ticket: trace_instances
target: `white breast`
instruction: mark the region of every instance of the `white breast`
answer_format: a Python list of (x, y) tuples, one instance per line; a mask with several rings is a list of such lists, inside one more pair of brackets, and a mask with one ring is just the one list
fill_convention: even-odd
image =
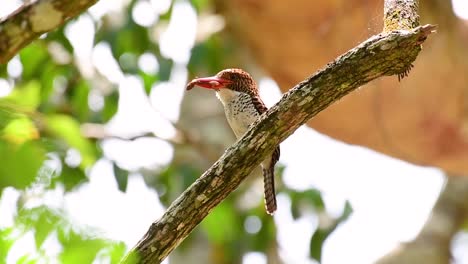
[(248, 129), (249, 127), (260, 115), (253, 105), (251, 98), (248, 94), (238, 92), (227, 89), (221, 89), (217, 92), (217, 96), (223, 104), (228, 122), (237, 138), (241, 137)]

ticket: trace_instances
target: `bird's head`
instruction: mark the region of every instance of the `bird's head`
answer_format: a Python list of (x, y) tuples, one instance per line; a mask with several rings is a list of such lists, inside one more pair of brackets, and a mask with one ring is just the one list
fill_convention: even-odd
[(197, 86), (218, 91), (221, 89), (229, 89), (233, 91), (245, 93), (252, 95), (256, 95), (258, 93), (257, 86), (250, 74), (243, 70), (239, 69), (226, 69), (221, 71), (214, 76), (210, 77), (197, 78), (192, 80), (187, 86), (187, 90), (191, 89), (195, 86)]

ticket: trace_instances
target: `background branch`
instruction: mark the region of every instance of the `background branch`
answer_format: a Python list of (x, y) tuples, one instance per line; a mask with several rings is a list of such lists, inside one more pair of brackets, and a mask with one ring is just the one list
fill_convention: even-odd
[(44, 33), (54, 30), (70, 19), (78, 15), (98, 1), (96, 0), (37, 0), (32, 3), (24, 5), (0, 22), (0, 64), (6, 63), (18, 52), (24, 47)]
[(289, 136), (299, 127), (319, 112), (351, 91), (372, 80), (381, 76), (399, 74), (408, 69), (420, 50), (420, 45), (433, 30), (435, 26), (427, 25), (408, 31), (394, 31), (387, 34), (380, 34), (369, 39), (340, 57), (323, 69), (299, 84), (283, 96), (281, 100), (259, 119), (243, 137), (226, 151), (220, 159), (172, 203), (160, 220), (153, 223), (146, 234), (138, 243), (124, 262), (132, 262), (136, 260), (143, 263), (153, 263), (162, 261), (203, 219), (211, 210), (231, 193), (268, 154), (281, 142)]

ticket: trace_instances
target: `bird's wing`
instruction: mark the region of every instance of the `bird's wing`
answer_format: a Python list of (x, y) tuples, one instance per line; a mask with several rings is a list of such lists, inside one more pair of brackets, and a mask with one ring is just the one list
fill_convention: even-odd
[[(254, 105), (254, 106), (259, 113), (260, 114), (262, 114), (268, 110), (268, 109), (260, 98), (259, 96), (252, 96), (252, 101)], [(271, 164), (274, 166), (277, 162), (279, 160), (280, 154), (280, 150), (279, 145), (274, 151), (272, 155)]]
[(260, 98), (259, 96), (252, 96), (252, 102), (254, 106), (260, 115), (261, 114), (262, 114), (268, 110), (268, 109)]
[(276, 164), (278, 161), (280, 157), (280, 147), (278, 146), (273, 152), (271, 160), (272, 164)]

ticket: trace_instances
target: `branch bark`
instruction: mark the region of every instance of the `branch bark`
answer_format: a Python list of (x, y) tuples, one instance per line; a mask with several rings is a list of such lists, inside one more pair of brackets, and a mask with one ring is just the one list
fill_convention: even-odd
[(449, 176), (447, 182), (432, 211), (431, 215), (418, 236), (412, 242), (403, 244), (393, 251), (381, 258), (376, 264), (404, 264), (415, 263), (438, 264), (446, 264), (451, 263), (451, 252), (450, 248), (452, 239), (461, 227), (468, 216), (468, 181), (467, 177), (458, 176)]
[(210, 168), (181, 195), (172, 204), (161, 218), (152, 224), (145, 235), (125, 259), (124, 263), (156, 263), (160, 262), (198, 225), (209, 212), (232, 192), (267, 155), (271, 153), (276, 146), (290, 135), (303, 124), (322, 110), (345, 95), (364, 84), (382, 76), (397, 75), (407, 72), (421, 49), (420, 45), (435, 28), (431, 25), (424, 25), (411, 30), (398, 30), (374, 36), (346, 53), (306, 80), (300, 83), (283, 96), (281, 100), (264, 114), (256, 121), (245, 135), (225, 152), (219, 160)]
[(419, 26), (418, 1), (412, 0), (386, 0), (384, 3), (384, 27), (383, 32), (388, 32), (393, 30), (406, 29), (408, 30)]
[(21, 6), (20, 8), (0, 22), (0, 64), (7, 63), (14, 55), (31, 42), (43, 34), (53, 30), (62, 25), (67, 21), (81, 13), (98, 1), (96, 0), (37, 0), (35, 2)]

